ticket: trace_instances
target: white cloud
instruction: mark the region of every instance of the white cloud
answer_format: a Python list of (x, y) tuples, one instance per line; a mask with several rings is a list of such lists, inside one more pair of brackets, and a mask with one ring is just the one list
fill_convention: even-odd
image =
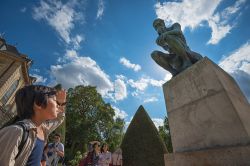
[(168, 71), (164, 78), (165, 83), (166, 82), (168, 81), (172, 78), (172, 74), (169, 72)]
[(148, 86), (148, 79), (144, 78), (139, 79), (141, 80), (135, 81), (133, 79), (129, 79), (128, 82), (129, 85), (134, 88), (139, 90), (140, 91), (144, 91)]
[(117, 80), (118, 79), (125, 80), (128, 79), (123, 75), (119, 74), (121, 75), (116, 75)]
[(131, 63), (129, 60), (124, 57), (120, 58), (120, 63), (122, 64), (126, 67), (132, 69), (136, 72), (140, 70), (141, 70), (141, 66), (140, 65)]
[(146, 99), (142, 102), (146, 103), (155, 102), (159, 100), (155, 97), (151, 97)]
[(210, 44), (216, 44), (229, 33), (232, 28), (232, 26), (228, 25), (224, 25), (220, 23), (220, 20), (218, 20), (215, 18), (219, 16), (217, 15), (213, 17), (211, 17), (208, 21), (208, 23), (212, 30), (212, 35), (210, 39), (207, 43)]
[(237, 12), (241, 9), (241, 5), (245, 3), (247, 1), (245, 0), (237, 0), (233, 6), (230, 6), (223, 10), (222, 14), (221, 12), (222, 17), (228, 19), (229, 16)]
[(96, 18), (99, 19), (101, 19), (104, 13), (104, 1), (103, 0), (99, 0), (98, 3), (98, 9)]
[[(167, 73), (164, 78), (163, 80), (156, 80), (149, 77), (143, 77), (136, 81), (132, 79), (129, 79), (127, 82), (131, 87), (136, 89), (138, 91), (143, 91), (150, 85), (156, 87), (161, 87), (162, 85), (163, 84), (172, 78), (172, 75), (169, 73)], [(138, 93), (134, 93), (135, 96), (139, 94)]]
[(222, 0), (212, 0), (208, 1), (192, 0), (183, 0), (179, 2), (162, 2), (164, 3), (157, 2), (155, 5), (155, 10), (158, 18), (164, 19), (168, 24), (175, 22), (179, 22), (182, 26), (183, 30), (188, 27), (192, 29), (202, 25), (203, 21), (208, 22), (208, 24), (212, 30), (212, 34), (211, 38), (208, 42), (208, 44), (216, 44), (229, 33), (233, 26), (229, 24), (229, 19), (239, 11), (246, 0), (242, 0), (236, 1), (234, 5), (226, 8), (220, 12), (216, 12), (217, 7), (218, 7)]
[(77, 52), (74, 50), (66, 50), (65, 58), (68, 59), (73, 59), (78, 57)]
[(152, 120), (155, 125), (158, 131), (159, 126), (163, 126), (164, 124), (164, 119), (158, 118), (152, 118)]
[(40, 1), (40, 6), (36, 7), (33, 8), (33, 17), (36, 21), (43, 20), (56, 30), (57, 32), (64, 41), (68, 44), (72, 43), (75, 47), (79, 47), (79, 45), (83, 38), (79, 35), (76, 35), (76, 37), (71, 38), (71, 31), (74, 27), (74, 22), (82, 17), (78, 16), (82, 14), (77, 12), (74, 8), (74, 7), (80, 5), (75, 1), (71, 1), (65, 4), (61, 4), (63, 3), (59, 1), (50, 1), (46, 2), (43, 0)]
[(61, 83), (65, 88), (69, 88), (74, 87), (78, 85), (90, 85), (95, 86), (97, 87), (97, 91), (104, 97), (108, 97), (110, 95), (109, 93), (114, 91), (113, 83), (111, 81), (109, 75), (106, 74), (99, 66), (94, 60), (89, 57), (84, 57), (78, 56), (76, 52), (69, 49), (66, 53), (65, 57), (68, 58), (68, 62), (58, 65), (52, 65), (51, 68), (51, 73), (54, 78), (55, 78), (56, 82)]
[(36, 74), (29, 74), (33, 77), (36, 77), (36, 82), (34, 83), (45, 83), (47, 80), (48, 79), (43, 77), (43, 76)]
[(125, 119), (128, 115), (125, 111), (121, 110), (115, 106), (113, 106), (111, 107), (115, 110), (115, 114), (114, 118), (117, 119), (115, 118)]
[(235, 51), (230, 55), (226, 57), (224, 57), (221, 61), (220, 59), (219, 66), (221, 67), (226, 71), (233, 76), (238, 83), (241, 89), (248, 99), (250, 102), (250, 43), (248, 42)]
[(79, 56), (76, 50), (67, 50), (64, 56), (59, 58), (58, 61), (59, 65), (51, 65), (51, 74), (54, 79), (55, 77), (55, 82), (61, 83), (65, 88), (69, 88), (74, 87), (78, 85), (87, 85), (96, 86), (98, 91), (103, 97), (108, 98), (115, 102), (117, 101), (124, 100), (127, 96), (127, 89), (125, 81), (127, 78), (122, 75), (116, 75), (116, 80), (113, 82), (111, 81), (109, 76), (104, 72), (94, 60), (88, 57)]
[(76, 37), (72, 38), (72, 41), (74, 49), (79, 49), (80, 48), (80, 44), (83, 40), (84, 42), (84, 37), (80, 35), (76, 35)]
[(221, 0), (202, 1), (198, 0), (182, 0), (184, 1), (176, 2), (172, 2), (156, 3), (155, 7), (157, 16), (167, 21), (167, 23), (179, 22), (182, 26), (184, 28), (189, 27), (194, 28), (201, 24), (201, 22), (209, 19), (213, 14), (218, 5), (220, 4)]
[(127, 90), (125, 82), (121, 79), (117, 78), (119, 79), (116, 79), (114, 85), (115, 85), (115, 89), (114, 96), (115, 100), (122, 100), (126, 98), (127, 96)]

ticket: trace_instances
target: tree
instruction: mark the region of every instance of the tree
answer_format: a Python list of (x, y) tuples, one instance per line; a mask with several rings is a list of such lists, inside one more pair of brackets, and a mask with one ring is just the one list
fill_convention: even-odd
[(168, 117), (165, 117), (164, 121), (164, 125), (163, 126), (159, 126), (159, 133), (165, 144), (169, 153), (172, 153), (173, 151), (172, 143), (171, 138), (169, 124)]
[(118, 118), (114, 121), (112, 128), (111, 127), (109, 131), (107, 131), (106, 139), (107, 137), (106, 142), (108, 142), (110, 151), (112, 152), (116, 150), (118, 146), (120, 146), (121, 143), (124, 135), (124, 129), (125, 123), (124, 119)]
[[(88, 142), (96, 140), (102, 142), (106, 142), (113, 147), (116, 148), (121, 136), (121, 130), (123, 130), (124, 122), (117, 120), (113, 118), (115, 114), (114, 110), (109, 103), (105, 103), (100, 94), (97, 92), (95, 87), (89, 86), (84, 86), (80, 85), (75, 87), (68, 90), (67, 102), (66, 113), (66, 138), (65, 149), (68, 160), (72, 160), (77, 151), (83, 152), (87, 152), (87, 146)], [(116, 137), (112, 137), (116, 133), (119, 135)]]
[(142, 106), (140, 106), (130, 124), (125, 135), (123, 140), (122, 145), (123, 164), (126, 166), (164, 166), (164, 154), (168, 152), (154, 124)]

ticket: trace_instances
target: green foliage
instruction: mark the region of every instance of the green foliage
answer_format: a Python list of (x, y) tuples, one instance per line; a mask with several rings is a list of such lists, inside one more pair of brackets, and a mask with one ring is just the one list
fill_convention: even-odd
[(60, 84), (58, 84), (55, 86), (54, 87), (57, 91), (62, 90), (62, 85)]
[(140, 106), (135, 115), (128, 128), (123, 140), (122, 145), (123, 162), (124, 166), (164, 166), (164, 154), (168, 152), (167, 151), (165, 146), (154, 124), (142, 106)]
[(83, 157), (80, 151), (77, 151), (75, 157), (70, 161), (69, 162), (70, 166), (78, 166), (80, 161)]
[(169, 126), (168, 117), (165, 117), (164, 122), (164, 126), (159, 126), (159, 133), (165, 144), (169, 153), (172, 153), (173, 151), (172, 143), (171, 139), (170, 130)]
[(106, 132), (106, 136), (105, 137), (107, 138), (106, 141), (107, 142), (109, 146), (109, 150), (112, 152), (116, 150), (118, 146), (120, 146), (121, 143), (123, 138), (124, 132), (125, 121), (123, 119), (117, 118), (114, 122), (112, 127)]
[(67, 102), (66, 111), (66, 141), (65, 148), (67, 158), (71, 160), (75, 155), (77, 151), (86, 152), (88, 142), (96, 140), (101, 142), (105, 142), (109, 144), (112, 149), (118, 147), (120, 143), (122, 133), (124, 126), (124, 120), (118, 120), (113, 118), (115, 114), (114, 110), (109, 103), (105, 103), (100, 94), (97, 92), (95, 87), (89, 86), (77, 86), (68, 90)]
[(52, 134), (58, 133), (61, 134), (61, 142), (64, 143), (65, 143), (65, 138), (66, 130), (65, 132), (66, 128), (66, 122), (64, 121)]

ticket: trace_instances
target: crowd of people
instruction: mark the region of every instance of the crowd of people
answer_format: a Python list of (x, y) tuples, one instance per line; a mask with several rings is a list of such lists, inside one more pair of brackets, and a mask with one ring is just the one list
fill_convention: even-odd
[[(28, 85), (16, 91), (15, 99), (17, 115), (13, 121), (4, 125), (0, 130), (0, 145), (1, 149), (0, 158), (0, 166), (56, 166), (60, 163), (63, 163), (64, 155), (64, 146), (61, 142), (61, 134), (55, 134), (53, 143), (48, 143), (49, 135), (65, 120), (65, 113), (64, 113), (66, 102), (66, 97), (67, 95), (65, 90), (53, 88), (41, 85)], [(92, 148), (84, 158), (82, 159), (80, 164), (84, 166), (121, 166), (122, 162), (121, 149), (111, 154), (108, 150), (108, 145), (104, 143), (100, 149), (100, 142), (96, 142), (92, 144)]]
[(98, 141), (93, 141), (89, 149), (89, 152), (85, 155), (84, 156), (82, 160), (80, 161), (79, 166), (122, 166), (122, 152), (120, 148), (118, 149), (112, 154), (107, 150), (109, 149), (108, 144), (104, 143), (103, 142), (102, 147)]

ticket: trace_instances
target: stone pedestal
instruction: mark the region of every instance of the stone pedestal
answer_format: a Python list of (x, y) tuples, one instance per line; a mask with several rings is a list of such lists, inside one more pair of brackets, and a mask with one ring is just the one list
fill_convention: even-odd
[(215, 148), (219, 148), (235, 146), (242, 146), (250, 144), (250, 105), (233, 78), (212, 61), (205, 57), (201, 60), (178, 75), (163, 85), (164, 94), (166, 103), (172, 141), (174, 153), (197, 151)]
[(165, 161), (165, 166), (249, 166), (250, 164), (250, 145), (248, 146), (238, 146), (232, 147), (216, 148), (204, 150), (189, 152), (184, 152), (169, 154), (164, 155)]

